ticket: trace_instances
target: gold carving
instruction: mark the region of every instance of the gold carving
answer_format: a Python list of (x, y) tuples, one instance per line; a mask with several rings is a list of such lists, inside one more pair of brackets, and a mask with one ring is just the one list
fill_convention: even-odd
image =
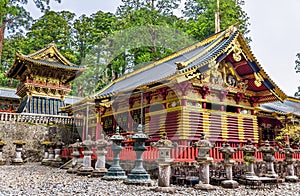
[(242, 50), (240, 45), (238, 41), (236, 41), (234, 42), (232, 48), (233, 46), (233, 59), (237, 62), (241, 61), (242, 59), (242, 55), (241, 57)]
[(255, 79), (254, 84), (258, 87), (260, 87), (262, 85), (262, 81), (264, 80), (260, 74), (256, 72), (254, 72), (254, 75)]

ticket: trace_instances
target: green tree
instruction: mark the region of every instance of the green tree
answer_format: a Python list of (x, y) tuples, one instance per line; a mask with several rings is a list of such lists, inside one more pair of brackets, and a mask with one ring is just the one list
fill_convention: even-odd
[(122, 4), (118, 7), (117, 11), (117, 15), (123, 16), (138, 10), (144, 9), (149, 10), (155, 10), (159, 13), (163, 15), (174, 15), (174, 12), (178, 7), (181, 1), (182, 0), (122, 0)]
[[(24, 6), (28, 3), (28, 0), (0, 0), (0, 62), (1, 60), (3, 46), (4, 36), (6, 29), (8, 29), (8, 31), (13, 32), (18, 31), (16, 30), (22, 31), (22, 27), (28, 28), (32, 19), (30, 16), (30, 13), (26, 10)], [(49, 9), (49, 6), (50, 0), (34, 0), (35, 5), (43, 12)], [(62, 1), (60, 0), (53, 0), (60, 3)]]
[(122, 28), (127, 30), (131, 28), (137, 32), (132, 32), (132, 30), (127, 31), (128, 33), (120, 38), (123, 41), (118, 41), (118, 43), (123, 43), (127, 45), (115, 47), (123, 50), (118, 57), (112, 62), (112, 66), (118, 76), (123, 72), (127, 72), (141, 67), (148, 63), (162, 58), (170, 54), (176, 50), (180, 49), (179, 45), (182, 47), (188, 44), (187, 40), (184, 41), (174, 37), (167, 35), (174, 35), (174, 32), (169, 32), (179, 30), (179, 24), (184, 21), (174, 15), (174, 11), (179, 7), (180, 0), (139, 0), (133, 1), (123, 0), (121, 5), (118, 7), (117, 14), (122, 20)]
[(109, 46), (108, 42), (105, 42), (108, 36), (119, 29), (119, 20), (114, 14), (110, 13), (105, 13), (99, 10), (97, 13), (90, 15), (92, 17), (82, 16), (74, 22), (74, 34), (76, 50), (79, 52), (80, 59), (80, 63), (88, 67), (88, 70), (79, 77), (74, 81), (73, 86), (72, 93), (77, 95), (84, 96), (89, 95), (95, 91), (95, 87), (97, 87), (99, 82), (102, 86), (110, 81), (109, 78), (111, 78), (108, 70), (110, 70), (110, 66), (105, 66), (108, 62), (104, 60), (107, 54), (103, 50)]
[[(297, 53), (296, 55), (297, 59), (295, 61), (295, 66), (296, 64), (295, 69), (296, 73), (300, 73), (300, 53)], [(298, 98), (300, 98), (300, 86), (298, 86), (298, 90), (299, 91), (295, 92), (294, 96)]]
[[(203, 39), (206, 37), (215, 33), (215, 14), (217, 10), (217, 0), (187, 0), (185, 4), (185, 8), (183, 13), (187, 21), (187, 26), (185, 26), (186, 32), (193, 36), (195, 38), (199, 40)], [(241, 5), (245, 2), (238, 0), (219, 0), (220, 20), (220, 29), (223, 30), (234, 24), (239, 23), (239, 28), (245, 36), (249, 31), (248, 27), (250, 23), (248, 22), (249, 18), (246, 13), (246, 12), (242, 10)], [(246, 38), (250, 41), (250, 38)]]
[(74, 50), (73, 27), (73, 25), (75, 14), (68, 11), (55, 12), (53, 11), (47, 11), (44, 15), (34, 22), (30, 28), (28, 33), (26, 34), (28, 47), (32, 50), (30, 53), (34, 52), (44, 47), (50, 43), (55, 42), (58, 48), (67, 59), (76, 64), (80, 62)]

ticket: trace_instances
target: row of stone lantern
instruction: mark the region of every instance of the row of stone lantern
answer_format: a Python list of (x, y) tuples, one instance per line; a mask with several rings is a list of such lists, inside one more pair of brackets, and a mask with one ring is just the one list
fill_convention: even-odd
[(61, 153), (64, 143), (60, 141), (53, 142), (47, 141), (42, 142), (42, 144), (44, 147), (44, 156), (42, 160), (42, 164), (45, 165), (49, 166), (58, 167), (62, 165), (63, 163), (61, 155)]
[[(21, 140), (17, 140), (12, 143), (17, 146), (16, 147), (15, 149), (16, 151), (16, 157), (13, 159), (12, 160), (11, 164), (16, 165), (22, 165), (24, 162), (22, 158), (22, 154), (20, 153), (22, 153), (23, 145), (27, 144), (23, 141)], [(1, 140), (3, 139), (1, 137), (0, 140), (0, 165), (4, 165), (6, 164), (6, 160), (3, 157), (3, 147), (7, 144)]]

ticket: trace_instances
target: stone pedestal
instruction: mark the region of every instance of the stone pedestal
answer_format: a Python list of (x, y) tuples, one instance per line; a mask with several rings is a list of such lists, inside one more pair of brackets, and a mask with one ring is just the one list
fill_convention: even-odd
[(42, 142), (43, 147), (44, 145), (44, 156), (41, 163), (42, 165), (46, 165), (46, 164), (49, 160), (49, 149), (52, 144), (52, 142), (48, 141), (43, 141), (45, 142)]
[(97, 160), (95, 164), (95, 169), (92, 174), (93, 177), (102, 177), (107, 173), (107, 169), (105, 167), (106, 160), (105, 157), (106, 153), (107, 155), (106, 147), (111, 144), (110, 142), (106, 141), (103, 134), (101, 134), (100, 137), (100, 139), (96, 141), (97, 151), (96, 150), (97, 156)]
[(161, 139), (156, 142), (152, 145), (154, 148), (158, 148), (159, 152), (159, 158), (155, 160), (158, 164), (159, 170), (158, 183), (158, 187), (154, 188), (153, 190), (157, 192), (174, 193), (175, 193), (175, 187), (170, 187), (171, 168), (170, 165), (173, 161), (171, 158), (171, 149), (177, 147), (177, 143), (174, 143), (167, 138), (167, 133), (163, 133)]
[(102, 179), (107, 180), (123, 180), (127, 178), (127, 177), (124, 170), (121, 168), (120, 163), (119, 153), (121, 152), (123, 148), (122, 149), (121, 143), (124, 139), (124, 137), (119, 134), (119, 127), (117, 127), (115, 135), (113, 135), (110, 139), (113, 143), (112, 147), (111, 148), (113, 152), (114, 156), (113, 159), (113, 163), (106, 173), (103, 177)]
[(72, 154), (71, 154), (73, 158), (72, 159), (71, 167), (67, 170), (67, 173), (71, 173), (73, 174), (77, 173), (78, 169), (80, 165), (79, 163), (80, 153), (80, 149), (82, 145), (77, 138), (77, 141), (73, 144), (70, 145), (70, 146), (73, 150)]
[(3, 148), (5, 144), (6, 146), (6, 143), (2, 141), (2, 138), (0, 138), (0, 165), (5, 165), (6, 164), (6, 160), (4, 159), (3, 158)]
[(59, 141), (58, 141), (54, 143), (54, 159), (51, 163), (51, 166), (56, 167), (60, 167), (63, 163), (61, 156), (61, 150), (64, 144), (63, 142)]
[(105, 167), (105, 163), (106, 161), (105, 156), (107, 152), (105, 149), (101, 149), (103, 150), (98, 150), (96, 151), (97, 155), (97, 160), (95, 164), (95, 170), (92, 172), (92, 176), (95, 177), (102, 177), (107, 173), (107, 169)]
[(79, 163), (78, 165), (78, 160), (80, 156), (80, 154), (78, 150), (76, 148), (76, 150), (74, 149), (71, 155), (73, 156), (71, 166), (67, 171), (67, 173), (71, 173), (73, 174), (77, 173), (78, 167)]
[(265, 140), (265, 145), (257, 150), (261, 152), (262, 152), (263, 158), (263, 159), (266, 163), (266, 168), (267, 170), (265, 175), (264, 173), (264, 176), (274, 178), (278, 178), (278, 176), (275, 172), (274, 167), (274, 160), (275, 162), (274, 153), (277, 151), (272, 147), (271, 147), (268, 140), (266, 142)]
[(147, 149), (144, 144), (145, 144), (145, 142), (148, 138), (148, 136), (144, 134), (142, 129), (143, 129), (141, 124), (139, 124), (137, 129), (137, 133), (132, 136), (132, 139), (135, 141), (133, 149), (135, 150), (136, 154), (135, 166), (131, 171), (129, 175), (128, 173), (127, 179), (123, 182), (127, 184), (146, 185), (151, 185), (152, 183), (150, 176), (146, 171), (143, 166), (143, 162), (142, 155), (145, 150), (147, 150)]
[(16, 142), (12, 143), (16, 145), (16, 158), (13, 159), (12, 162), (13, 165), (22, 165), (24, 163), (22, 157), (22, 149), (23, 145), (27, 144), (26, 143), (22, 141), (14, 141)]
[(235, 162), (232, 158), (232, 154), (237, 151), (236, 150), (236, 149), (231, 148), (228, 142), (227, 141), (223, 147), (219, 149), (219, 153), (220, 151), (224, 156), (224, 158), (223, 163), (225, 167), (227, 180), (225, 180), (221, 182), (221, 186), (224, 188), (238, 188), (239, 185), (238, 182), (234, 181), (233, 178), (232, 171), (232, 167)]
[(93, 154), (92, 147), (93, 145), (94, 147), (94, 143), (91, 139), (90, 135), (88, 135), (86, 140), (82, 143), (82, 145), (84, 149), (83, 153), (84, 157), (83, 158), (83, 163), (82, 167), (78, 169), (77, 175), (90, 175), (93, 171), (94, 170), (92, 166), (91, 168), (91, 155)]
[(213, 159), (212, 157), (209, 157), (209, 154), (210, 150), (213, 146), (209, 141), (205, 139), (205, 134), (203, 133), (201, 133), (201, 137), (199, 141), (193, 144), (193, 147), (198, 149), (198, 155), (196, 158), (196, 160), (199, 164), (201, 168), (202, 168), (200, 172), (201, 172), (200, 176), (202, 176), (202, 181), (203, 182), (199, 181), (199, 184), (195, 185), (196, 190), (197, 189), (206, 190), (213, 190), (217, 189), (213, 186), (209, 184), (209, 166)]

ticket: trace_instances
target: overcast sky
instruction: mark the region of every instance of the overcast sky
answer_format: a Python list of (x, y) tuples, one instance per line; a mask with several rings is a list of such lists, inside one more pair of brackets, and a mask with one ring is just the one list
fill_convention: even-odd
[[(245, 0), (244, 10), (245, 10), (250, 18), (250, 36), (253, 40), (250, 44), (253, 53), (264, 69), (274, 82), (289, 96), (293, 96), (300, 82), (300, 73), (296, 74), (294, 69), (297, 52), (300, 52), (300, 24), (299, 20), (300, 16), (300, 0)], [(64, 10), (68, 10), (75, 13), (78, 16), (85, 14), (89, 15), (98, 11), (101, 10), (105, 12), (108, 11), (115, 13), (116, 7), (120, 4), (121, 0), (62, 0), (62, 4), (52, 3), (52, 8), (57, 11)], [(34, 16), (39, 16), (39, 13), (37, 9), (32, 8), (31, 11)]]

